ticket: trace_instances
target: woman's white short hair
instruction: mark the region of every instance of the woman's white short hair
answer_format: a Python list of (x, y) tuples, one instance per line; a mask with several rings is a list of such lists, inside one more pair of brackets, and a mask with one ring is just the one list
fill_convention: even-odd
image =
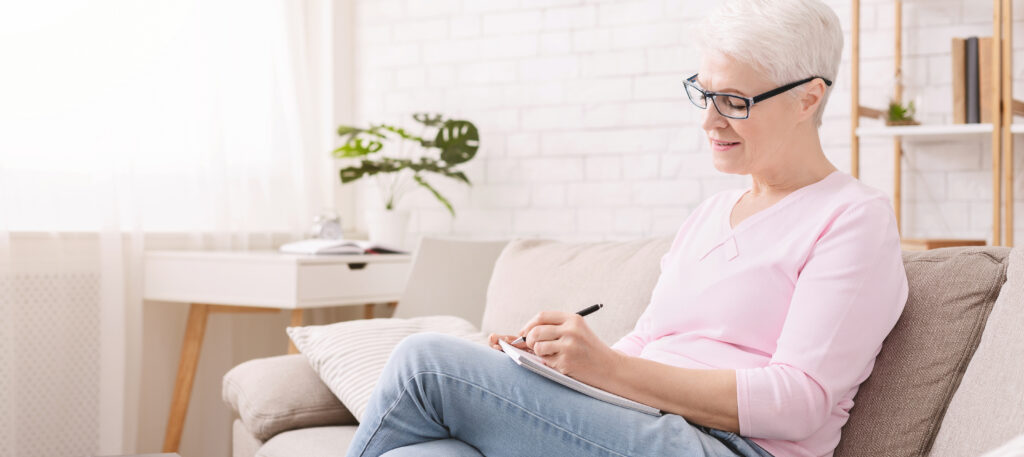
[[(812, 76), (822, 76), (835, 82), (842, 53), (843, 35), (839, 19), (835, 12), (820, 0), (725, 0), (723, 4), (700, 22), (695, 31), (695, 43), (702, 54), (716, 53), (723, 54), (761, 70), (776, 84), (780, 86)], [(834, 85), (827, 88), (823, 99), (814, 117), (815, 125), (820, 126), (825, 106)]]

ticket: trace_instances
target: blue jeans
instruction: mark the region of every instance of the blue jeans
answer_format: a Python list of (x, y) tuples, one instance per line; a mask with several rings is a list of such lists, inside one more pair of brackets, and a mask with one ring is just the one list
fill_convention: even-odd
[(679, 415), (669, 414), (657, 417), (612, 405), (579, 393), (522, 368), (501, 352), (454, 337), (433, 333), (421, 333), (406, 338), (394, 350), (371, 397), (367, 410), (348, 450), (348, 457), (385, 455), (389, 457), (422, 456), (561, 456), (714, 456), (771, 457), (768, 453), (752, 442), (733, 433), (692, 425)]

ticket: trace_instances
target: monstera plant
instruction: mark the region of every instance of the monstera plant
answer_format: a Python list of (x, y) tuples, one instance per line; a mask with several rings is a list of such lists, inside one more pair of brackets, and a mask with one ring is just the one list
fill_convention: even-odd
[(413, 133), (400, 127), (386, 124), (372, 124), (365, 128), (350, 126), (340, 126), (337, 130), (338, 135), (344, 138), (344, 144), (332, 152), (334, 157), (344, 159), (360, 159), (359, 164), (340, 169), (340, 177), (343, 185), (363, 178), (376, 177), (384, 200), (384, 208), (389, 211), (393, 210), (402, 196), (416, 185), (430, 192), (455, 217), (453, 205), (425, 178), (429, 174), (438, 175), (472, 185), (465, 174), (455, 167), (472, 159), (479, 148), (479, 134), (475, 125), (467, 120), (447, 119), (439, 114), (417, 113), (412, 116), (419, 125), (419, 133)]

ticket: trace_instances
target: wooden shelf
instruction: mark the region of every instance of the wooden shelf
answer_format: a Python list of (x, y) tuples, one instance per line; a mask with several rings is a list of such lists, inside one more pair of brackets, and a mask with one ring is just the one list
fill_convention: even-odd
[(986, 240), (964, 239), (916, 238), (906, 238), (901, 240), (901, 246), (903, 250), (914, 251), (920, 251), (941, 248), (961, 246), (986, 246)]
[[(923, 125), (899, 126), (887, 126), (883, 125), (860, 127), (856, 129), (857, 136), (862, 138), (869, 137), (892, 137), (897, 136), (910, 138), (931, 139), (954, 139), (958, 137), (967, 137), (978, 135), (992, 134), (994, 128), (992, 124), (927, 124)], [(1020, 127), (1024, 130), (1024, 124)]]
[[(992, 39), (987, 41), (991, 52), (991, 68), (985, 68), (995, 77), (995, 89), (986, 93), (991, 124), (961, 124), (902, 126), (881, 126), (878, 118), (882, 111), (861, 105), (860, 95), (861, 45), (861, 0), (851, 0), (850, 49), (851, 57), (850, 114), (851, 176), (860, 178), (860, 143), (862, 138), (888, 139), (892, 142), (893, 160), (893, 205), (898, 229), (902, 235), (902, 164), (904, 142), (984, 141), (987, 134), (992, 158), (992, 245), (1013, 246), (1013, 133), (1024, 133), (1024, 125), (1011, 125), (1015, 114), (1024, 116), (1024, 102), (1012, 98), (1013, 27), (1012, 0), (993, 0)], [(890, 100), (903, 101), (903, 29), (902, 22), (903, 0), (893, 0), (893, 75), (894, 85)], [(947, 240), (955, 243), (968, 242), (972, 245), (979, 245), (980, 240)], [(861, 127), (861, 118), (870, 119), (871, 124)]]

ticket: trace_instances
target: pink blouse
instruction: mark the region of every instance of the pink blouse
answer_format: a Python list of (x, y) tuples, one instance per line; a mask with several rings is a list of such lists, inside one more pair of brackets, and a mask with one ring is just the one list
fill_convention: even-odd
[(748, 189), (725, 190), (704, 201), (684, 221), (667, 253), (661, 259), (661, 272), (650, 302), (632, 331), (612, 346), (624, 353), (679, 367), (703, 369), (735, 369), (740, 432), (776, 456), (832, 456), (860, 383), (868, 377), (883, 341), (898, 319), (909, 294), (894, 213), (884, 194), (837, 170), (822, 180), (792, 192), (778, 202), (731, 227), (730, 211)]

